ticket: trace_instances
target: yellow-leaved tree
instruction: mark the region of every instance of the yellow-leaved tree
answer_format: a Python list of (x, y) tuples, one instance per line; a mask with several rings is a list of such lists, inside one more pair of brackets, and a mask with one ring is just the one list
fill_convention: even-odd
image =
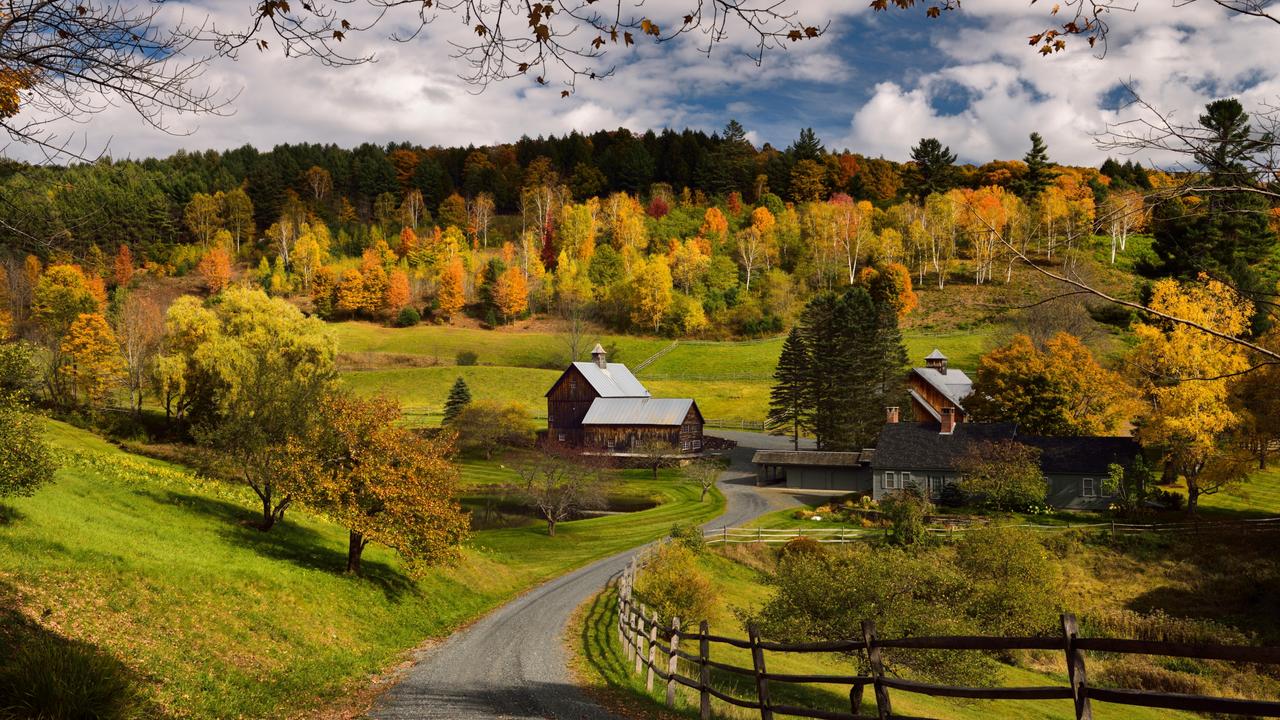
[(465, 306), (464, 270), (461, 258), (455, 256), (446, 265), (441, 275), (437, 295), (438, 312), (447, 319), (458, 313)]
[[(1244, 349), (1238, 344), (1214, 336), (1184, 323), (1153, 322), (1136, 324), (1135, 333), (1139, 341), (1128, 357), (1148, 410), (1138, 433), (1143, 444), (1161, 450), (1169, 469), (1181, 476), (1186, 482), (1188, 512), (1195, 513), (1201, 495), (1210, 494), (1243, 477), (1243, 466), (1239, 461), (1237, 447), (1229, 439), (1243, 420), (1229, 402), (1235, 375), (1250, 366)], [(1200, 282), (1181, 283), (1167, 278), (1154, 284), (1149, 306), (1156, 311), (1184, 319), (1233, 337), (1246, 333), (1253, 313), (1253, 304), (1226, 284), (1202, 277)]]
[(85, 404), (93, 409), (104, 406), (109, 399), (111, 391), (120, 385), (124, 379), (126, 368), (124, 359), (120, 354), (118, 341), (110, 325), (101, 313), (82, 313), (71, 325), (62, 342), (61, 350), (67, 361), (61, 368), (76, 398), (83, 397)]
[(359, 574), (363, 550), (372, 541), (396, 549), (412, 574), (419, 574), (427, 567), (456, 558), (459, 545), (469, 535), (469, 520), (455, 499), (459, 470), (449, 459), (452, 454), (452, 438), (448, 435), (423, 438), (400, 426), (401, 412), (395, 401), (381, 396), (364, 400), (344, 391), (327, 392), (318, 405), (316, 420), (307, 433), (289, 439), (289, 453), (298, 459), (289, 465), (293, 478), (289, 481), (303, 501), (349, 529), (347, 573)]

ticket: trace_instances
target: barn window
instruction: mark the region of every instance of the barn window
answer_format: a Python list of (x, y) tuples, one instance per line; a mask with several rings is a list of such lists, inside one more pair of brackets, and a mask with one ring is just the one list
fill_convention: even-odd
[(702, 446), (702, 441), (695, 438), (692, 442), (692, 447), (697, 450), (700, 450)]
[(559, 432), (558, 435), (558, 441), (562, 442), (566, 441), (567, 437), (565, 432)]
[(576, 391), (576, 378), (571, 378), (569, 382), (569, 388), (571, 392)]
[(606, 448), (609, 450), (613, 450), (615, 446), (615, 441), (611, 438), (606, 441)]
[(1082, 485), (1081, 492), (1082, 496), (1088, 498), (1095, 498), (1099, 496), (1098, 481), (1094, 478), (1082, 478), (1081, 485)]

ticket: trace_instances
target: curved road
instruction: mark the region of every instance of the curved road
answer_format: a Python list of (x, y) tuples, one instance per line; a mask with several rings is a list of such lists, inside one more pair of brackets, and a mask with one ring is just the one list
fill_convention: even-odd
[[(571, 681), (561, 638), (565, 627), (576, 608), (601, 589), (610, 577), (624, 568), (635, 549), (597, 562), (534, 588), (423, 654), (405, 676), (377, 702), (368, 715), (379, 720), (406, 720), (424, 718), (463, 720), (486, 718), (538, 718), (614, 720), (615, 716), (592, 703)], [(731, 453), (731, 466), (721, 477), (718, 485), (727, 498), (726, 512), (703, 527), (737, 526), (759, 515), (797, 502), (785, 493), (756, 490), (750, 460), (753, 449), (790, 449), (787, 439), (750, 433), (718, 432), (739, 442), (739, 447)]]

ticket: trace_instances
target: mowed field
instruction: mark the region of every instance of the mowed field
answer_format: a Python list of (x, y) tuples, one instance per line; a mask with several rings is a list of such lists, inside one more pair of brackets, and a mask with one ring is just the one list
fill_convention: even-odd
[[(333, 325), (342, 355), (349, 359), (358, 357), (360, 370), (344, 372), (344, 380), (360, 393), (385, 393), (399, 399), (416, 423), (431, 424), (436, 416), (413, 413), (439, 413), (455, 379), (464, 378), (474, 398), (518, 402), (536, 416), (545, 414), (544, 395), (568, 361), (567, 342), (554, 332), (515, 329), (487, 330), (426, 325), (395, 329), (365, 322), (348, 322)], [(771, 379), (782, 345), (782, 337), (754, 341), (682, 341), (636, 375), (655, 396), (695, 398), (707, 419), (759, 422), (766, 416)], [(943, 350), (955, 367), (972, 370), (993, 339), (993, 329), (933, 335), (906, 333), (907, 356), (916, 365), (934, 348)], [(601, 334), (588, 336), (586, 347), (597, 341), (613, 350), (610, 359), (633, 367), (674, 344), (670, 340)], [(467, 351), (476, 353), (478, 365), (456, 366), (457, 354)], [(430, 366), (402, 367), (405, 355)]]
[[(384, 673), (425, 640), (440, 637), (533, 586), (588, 562), (666, 535), (674, 522), (703, 522), (722, 511), (724, 498), (717, 493), (700, 503), (699, 489), (664, 470), (657, 481), (645, 470), (621, 472), (611, 495), (655, 505), (645, 511), (560, 523), (556, 538), (548, 537), (541, 523), (475, 532), (457, 563), (410, 578), (394, 553), (374, 543), (365, 551), (364, 578), (343, 575), (347, 530), (300, 508), (291, 509), (283, 522), (266, 534), (253, 528), (256, 498), (247, 488), (203, 479), (183, 467), (123, 452), (93, 434), (50, 421), (47, 435), (63, 459), (55, 482), (28, 498), (9, 498), (0, 516), (0, 646), (11, 633), (40, 634), (61, 643), (76, 643), (113, 658), (142, 689), (150, 704), (143, 718), (289, 718), (336, 717), (329, 710), (359, 707)], [(463, 495), (475, 486), (512, 481), (512, 474), (502, 461), (463, 464)]]

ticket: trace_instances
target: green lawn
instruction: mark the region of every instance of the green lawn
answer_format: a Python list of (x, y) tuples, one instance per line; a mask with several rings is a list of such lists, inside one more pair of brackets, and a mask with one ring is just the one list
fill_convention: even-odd
[(1273, 517), (1280, 516), (1280, 469), (1270, 467), (1268, 470), (1253, 472), (1247, 481), (1230, 487), (1223, 491), (1202, 497), (1200, 501), (1205, 510), (1223, 511), (1235, 514)]
[(559, 371), (517, 367), (451, 366), (444, 367), (410, 368), (387, 370), (374, 370), (343, 373), (343, 380), (356, 391), (363, 394), (383, 393), (398, 399), (407, 412), (441, 411), (451, 388), (458, 377), (462, 377), (469, 387), (473, 399), (479, 399), (521, 403), (534, 415), (546, 415), (545, 393), (560, 375)]
[[(429, 638), (439, 637), (536, 584), (591, 561), (659, 537), (676, 521), (703, 522), (722, 510), (722, 496), (700, 503), (696, 487), (628, 471), (617, 491), (662, 503), (651, 510), (560, 524), (557, 538), (548, 538), (540, 525), (477, 532), (455, 567), (437, 568), (418, 580), (406, 576), (394, 554), (376, 545), (365, 551), (365, 578), (343, 576), (347, 531), (295, 508), (270, 534), (251, 529), (255, 499), (247, 489), (199, 479), (180, 467), (122, 452), (92, 434), (51, 422), (49, 437), (66, 459), (56, 481), (29, 498), (12, 499), (0, 525), (0, 608), (14, 608), (44, 632), (90, 644), (123, 661), (141, 681), (159, 716), (180, 718), (315, 717), (321, 708), (360, 703), (373, 677), (405, 658), (405, 652)], [(479, 484), (507, 476), (499, 463), (466, 463), (466, 484)]]
[[(697, 696), (686, 689), (679, 692), (676, 713), (667, 713), (662, 704), (662, 682), (652, 696), (645, 692), (643, 675), (632, 674), (634, 664), (626, 662), (616, 631), (616, 592), (612, 586), (589, 601), (579, 612), (567, 641), (576, 654), (575, 670), (590, 690), (619, 705), (636, 708), (649, 717), (697, 717)], [(1075, 717), (1071, 701), (956, 701), (893, 690), (891, 696), (895, 714), (963, 720), (986, 720), (991, 717), (1054, 720)], [(717, 615), (709, 619), (711, 634), (745, 638), (747, 633), (731, 608), (749, 608), (765, 602), (771, 592), (756, 571), (710, 552), (700, 560), (724, 600)], [(770, 689), (773, 702), (849, 712), (847, 686), (772, 683)], [(856, 675), (852, 661), (834, 654), (789, 654), (768, 652), (766, 656), (767, 670), (781, 674)], [(1065, 671), (1048, 674), (1005, 665), (999, 685), (1006, 686), (1066, 685)], [(1117, 707), (1095, 702), (1097, 717), (1121, 717), (1139, 720), (1165, 718), (1189, 718), (1193, 715), (1153, 709)], [(755, 687), (749, 678), (713, 671), (712, 681), (718, 689), (746, 698), (755, 698)], [(750, 651), (716, 643), (711, 650), (711, 659), (750, 669)], [(747, 718), (759, 716), (712, 699), (713, 716), (725, 718)], [(864, 697), (864, 709), (874, 714), (874, 695), (868, 688)], [(682, 675), (696, 676), (696, 670), (682, 666)], [(692, 643), (684, 651), (697, 653)]]

